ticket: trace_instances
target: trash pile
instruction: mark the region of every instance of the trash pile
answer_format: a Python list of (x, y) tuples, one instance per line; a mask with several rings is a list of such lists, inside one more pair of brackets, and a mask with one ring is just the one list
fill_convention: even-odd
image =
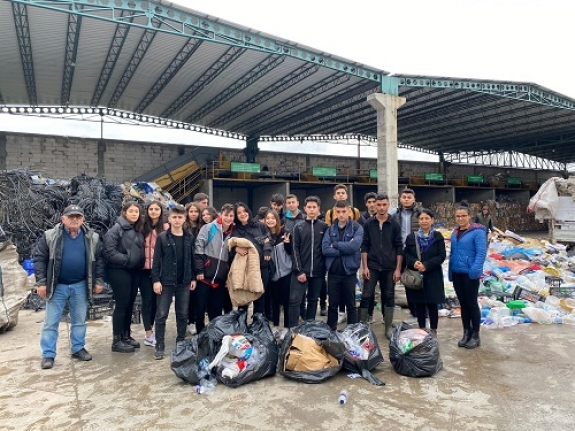
[(22, 305), (26, 300), (27, 295), (33, 285), (33, 280), (29, 277), (24, 269), (20, 265), (18, 261), (18, 256), (15, 245), (7, 243), (0, 251), (0, 333), (12, 329), (17, 325), (18, 319), (18, 315)]

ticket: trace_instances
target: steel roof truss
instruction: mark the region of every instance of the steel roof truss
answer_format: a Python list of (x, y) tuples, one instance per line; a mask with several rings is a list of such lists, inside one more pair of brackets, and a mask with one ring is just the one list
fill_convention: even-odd
[(181, 110), (187, 104), (208, 85), (246, 51), (246, 48), (235, 47), (231, 47), (217, 60), (182, 94), (162, 113), (161, 117), (169, 118), (177, 112)]
[[(65, 53), (65, 60), (62, 83), (61, 94), (61, 106), (68, 106), (75, 69), (79, 38), (82, 19), (82, 15), (78, 15), (72, 13), (68, 15), (68, 22)], [(71, 9), (77, 7), (73, 4), (70, 4)], [(78, 7), (81, 8), (84, 6), (79, 5)]]
[(25, 4), (12, 3), (12, 8), (17, 38), (20, 51), (23, 73), (28, 95), (29, 102), (31, 106), (37, 106), (37, 91), (35, 77), (32, 49), (27, 7)]
[(300, 127), (297, 126), (292, 129), (292, 133), (312, 133), (309, 131), (312, 131), (322, 127), (327, 124), (332, 124), (336, 122), (341, 118), (352, 117), (356, 117), (356, 112), (365, 110), (366, 107), (361, 105), (362, 101), (366, 106), (368, 102), (364, 99), (356, 100), (358, 97), (351, 99), (346, 103), (342, 103), (338, 109), (332, 109), (330, 113), (326, 113), (317, 119), (302, 123)]
[(228, 87), (221, 93), (217, 95), (209, 102), (197, 110), (187, 118), (186, 122), (191, 123), (195, 123), (218, 107), (249, 87), (251, 85), (281, 64), (283, 63), (286, 57), (277, 55), (270, 55), (261, 62), (253, 69), (249, 71), (234, 83)]
[(558, 170), (564, 170), (566, 167), (564, 163), (533, 155), (512, 151), (493, 151), (489, 152), (462, 152), (455, 154), (445, 154), (445, 160), (456, 163), (458, 162), (463, 163), (463, 162), (479, 164), (491, 166), (505, 167)]
[(139, 113), (145, 110), (173, 78), (182, 67), (192, 56), (203, 42), (198, 39), (189, 39), (188, 41), (176, 55), (152, 87), (140, 102), (135, 110), (135, 112)]

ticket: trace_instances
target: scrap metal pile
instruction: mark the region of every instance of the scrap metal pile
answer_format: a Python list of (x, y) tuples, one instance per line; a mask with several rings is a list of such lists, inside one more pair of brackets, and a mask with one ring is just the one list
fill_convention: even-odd
[(42, 178), (36, 171), (17, 169), (0, 173), (0, 223), (8, 238), (16, 245), (20, 260), (30, 257), (31, 251), (40, 235), (46, 230), (53, 227), (60, 222), (61, 213), (67, 205), (76, 204), (83, 208), (85, 213), (86, 223), (101, 234), (105, 233), (114, 223), (120, 213), (123, 197), (122, 185), (108, 184), (101, 178), (93, 178), (82, 174), (68, 180), (54, 180)]

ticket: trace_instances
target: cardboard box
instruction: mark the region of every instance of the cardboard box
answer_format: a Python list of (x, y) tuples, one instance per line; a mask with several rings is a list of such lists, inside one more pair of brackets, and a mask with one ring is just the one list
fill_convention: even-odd
[(338, 360), (326, 352), (324, 348), (311, 338), (300, 334), (296, 334), (293, 339), (290, 347), (286, 355), (285, 370), (292, 371), (315, 371), (330, 368), (335, 368), (339, 366)]

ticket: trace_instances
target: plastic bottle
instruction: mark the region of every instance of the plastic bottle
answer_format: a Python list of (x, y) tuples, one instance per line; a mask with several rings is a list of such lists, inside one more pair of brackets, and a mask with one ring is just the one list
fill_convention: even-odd
[(205, 379), (201, 379), (200, 384), (194, 387), (196, 393), (209, 395), (215, 391), (215, 385), (214, 381), (210, 379), (210, 380), (203, 378)]
[(342, 390), (339, 395), (338, 402), (341, 406), (342, 405), (346, 404), (348, 396), (348, 394), (346, 390)]

